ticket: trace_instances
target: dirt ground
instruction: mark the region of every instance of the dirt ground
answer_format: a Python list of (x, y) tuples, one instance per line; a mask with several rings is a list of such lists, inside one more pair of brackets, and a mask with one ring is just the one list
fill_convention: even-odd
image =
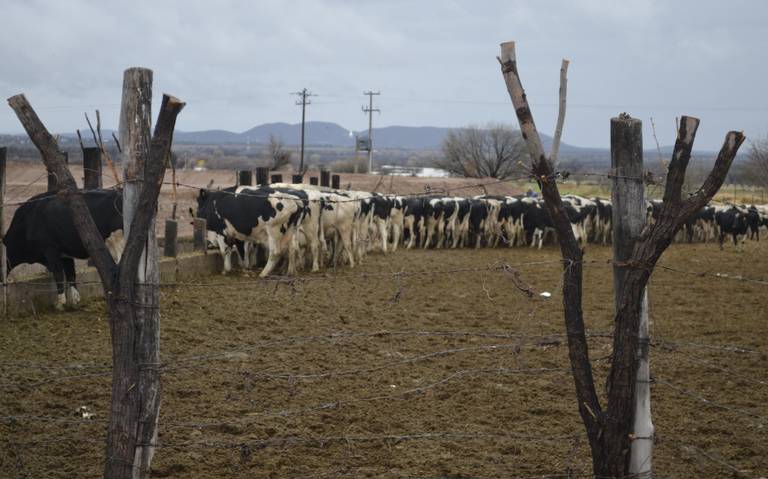
[[(387, 256), (372, 254), (361, 267), (305, 276), (291, 283), (263, 282), (251, 274), (201, 278), (197, 284), (166, 286), (162, 293), (162, 402), (159, 444), (153, 464), (153, 477), (453, 477), (581, 477), (590, 470), (587, 445), (576, 407), (563, 330), (558, 253), (554, 248), (400, 252)], [(765, 284), (658, 270), (651, 284), (653, 415), (658, 437), (653, 462), (658, 477), (759, 477), (768, 474), (768, 288)], [(0, 477), (100, 477), (110, 392), (110, 339), (102, 303), (94, 302), (75, 312), (0, 320)], [(589, 246), (586, 267), (584, 308), (599, 391), (609, 365), (612, 300), (609, 249)], [(768, 279), (768, 242), (748, 243), (746, 252), (719, 251), (715, 245), (673, 245), (661, 263), (684, 270)], [(476, 271), (501, 261), (517, 267), (536, 295), (529, 299), (504, 272)], [(430, 270), (453, 271), (412, 275), (394, 273)]]

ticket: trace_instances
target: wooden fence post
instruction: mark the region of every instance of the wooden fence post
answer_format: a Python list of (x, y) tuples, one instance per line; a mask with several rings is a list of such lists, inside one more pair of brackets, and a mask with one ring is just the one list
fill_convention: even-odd
[(83, 189), (102, 189), (102, 171), (101, 152), (99, 147), (87, 147), (82, 149), (83, 155)]
[(303, 183), (303, 175), (299, 174), (293, 174), (292, 177), (292, 183), (295, 184), (299, 184)]
[(193, 251), (201, 251), (207, 254), (207, 247), (206, 243), (207, 233), (207, 221), (203, 218), (194, 218), (193, 223)]
[(265, 185), (269, 184), (269, 171), (270, 171), (269, 167), (258, 167), (256, 170), (256, 185)]
[(272, 174), (270, 180), (271, 183), (282, 183), (283, 180), (282, 175), (283, 174)]
[(253, 176), (252, 171), (248, 170), (239, 170), (237, 178), (237, 186), (249, 186), (253, 185)]
[(310, 177), (310, 185), (317, 185), (319, 184), (318, 179), (318, 177), (314, 176), (312, 177)]
[[(56, 190), (58, 184), (57, 179), (55, 175), (49, 172), (48, 177), (48, 187), (47, 191), (51, 192)], [(62, 152), (65, 164), (68, 164), (68, 153), (66, 152)]]
[(333, 174), (331, 178), (331, 187), (334, 189), (340, 189), (340, 175), (336, 174)]
[(164, 246), (163, 255), (167, 257), (176, 257), (178, 250), (178, 240), (177, 236), (178, 228), (178, 222), (174, 219), (167, 219), (165, 223), (165, 227)]
[[(158, 246), (155, 231), (155, 212), (152, 212), (143, 249), (135, 277), (125, 279), (136, 282), (132, 298), (124, 298), (141, 307), (135, 308), (135, 320), (113, 326), (114, 381), (111, 414), (115, 419), (111, 420), (108, 435), (108, 455), (113, 461), (107, 461), (105, 477), (121, 477), (148, 478), (157, 433), (160, 404), (160, 379), (157, 367), (160, 362), (159, 326), (160, 328)], [(146, 171), (155, 166), (150, 164), (153, 160), (151, 153), (151, 129), (152, 71), (144, 68), (128, 68), (124, 73), (119, 132), (124, 179), (123, 196), (123, 229), (125, 238), (131, 238), (131, 227), (144, 191), (147, 187), (144, 182)], [(165, 172), (164, 155), (161, 159)]]
[[(631, 258), (634, 246), (646, 224), (645, 185), (643, 179), (642, 121), (623, 115), (610, 121), (612, 182), (613, 273), (615, 306), (615, 313), (617, 315), (627, 270), (626, 262)], [(633, 433), (635, 437), (631, 444), (629, 472), (639, 477), (652, 472), (652, 456), (654, 429), (651, 418), (650, 403), (651, 399), (649, 353), (648, 294), (646, 287), (641, 308), (638, 346), (636, 354), (637, 371), (634, 398), (634, 416)]]
[(3, 242), (5, 233), (4, 220), (4, 211), (6, 180), (6, 157), (7, 151), (6, 147), (0, 147), (0, 281), (2, 282), (3, 294), (3, 317), (7, 317), (7, 260), (5, 247)]
[(326, 170), (321, 170), (320, 175), (320, 186), (326, 187), (330, 187), (330, 175), (331, 177), (330, 171)]

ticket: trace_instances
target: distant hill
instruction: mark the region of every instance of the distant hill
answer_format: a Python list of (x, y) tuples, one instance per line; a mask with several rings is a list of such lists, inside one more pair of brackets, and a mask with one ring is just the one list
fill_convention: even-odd
[[(274, 135), (288, 146), (298, 146), (301, 135), (301, 124), (275, 123), (268, 123), (259, 125), (241, 133), (224, 130), (209, 130), (189, 132), (175, 131), (174, 142), (178, 144), (197, 145), (231, 145), (264, 144), (268, 143), (270, 135)], [(421, 127), (399, 126), (387, 126), (373, 129), (374, 144), (377, 149), (420, 150), (439, 150), (446, 136), (452, 128), (425, 126)], [(353, 148), (355, 143), (355, 136), (367, 137), (367, 130), (354, 132), (332, 122), (310, 121), (305, 124), (305, 143), (307, 147)], [(610, 152), (608, 148), (599, 148), (579, 147), (562, 143), (560, 149), (560, 159), (565, 162), (577, 162), (583, 165), (599, 165), (604, 166), (610, 162)], [(23, 145), (28, 144), (28, 139), (22, 135), (4, 135), (9, 146), (16, 142)], [(704, 151), (694, 151), (694, 157), (707, 160), (716, 156), (716, 152)], [(646, 161), (657, 160), (658, 153), (655, 148), (650, 148), (645, 151)], [(543, 144), (546, 151), (551, 151), (552, 136), (541, 134)], [(673, 146), (662, 146), (660, 155), (667, 160), (671, 155)], [(76, 134), (62, 134), (62, 141), (66, 143), (77, 142)], [(103, 135), (106, 142), (111, 143), (112, 130), (104, 130)], [(84, 138), (86, 144), (92, 143), (89, 131)]]
[[(186, 132), (176, 131), (173, 142), (189, 144), (225, 144), (268, 143), (270, 135), (274, 135), (287, 145), (294, 146), (300, 144), (301, 124), (275, 123), (259, 125), (244, 132), (238, 133), (222, 130), (210, 130), (194, 132)], [(451, 128), (426, 126), (422, 127), (398, 126), (389, 126), (372, 129), (376, 148), (387, 148), (425, 150), (439, 149)], [(305, 145), (310, 146), (354, 147), (354, 135), (367, 137), (367, 130), (355, 132), (350, 131), (335, 123), (312, 121), (305, 124)], [(560, 150), (563, 155), (574, 153), (605, 153), (608, 149), (576, 147), (563, 143)], [(542, 134), (542, 140), (546, 149), (551, 147), (552, 137)]]

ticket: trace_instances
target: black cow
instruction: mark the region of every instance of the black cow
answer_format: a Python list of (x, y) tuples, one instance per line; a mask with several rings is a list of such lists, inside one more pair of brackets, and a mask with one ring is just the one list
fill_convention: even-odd
[(420, 197), (409, 197), (403, 199), (404, 207), (403, 211), (404, 221), (404, 241), (407, 233), (407, 243), (406, 247), (410, 249), (415, 245), (419, 245), (426, 234), (425, 229), (425, 225), (426, 217), (430, 215), (432, 210), (428, 198)]
[(746, 221), (749, 229), (749, 239), (752, 240), (753, 239), (759, 241), (759, 231), (762, 221), (759, 213), (756, 207), (753, 205), (748, 208)]
[(480, 199), (470, 199), (469, 225), (468, 226), (470, 242), (470, 247), (472, 244), (476, 248), (480, 248), (482, 245), (482, 237), (485, 231), (485, 224), (488, 218), (489, 213), (489, 209), (487, 201)]
[[(715, 213), (715, 218), (720, 230), (719, 239), (719, 244), (721, 251), (723, 248), (724, 237), (728, 234), (733, 236), (734, 245), (738, 248), (740, 235), (746, 235), (748, 230), (747, 214), (732, 206), (728, 208)], [(743, 246), (743, 238), (742, 243)]]
[[(81, 259), (88, 258), (88, 253), (74, 225), (69, 209), (55, 193), (48, 192), (33, 197), (19, 207), (16, 211), (3, 241), (7, 249), (8, 272), (21, 263), (38, 263), (44, 265), (53, 275), (56, 282), (57, 294), (56, 309), (62, 310), (66, 304), (75, 305), (81, 300), (77, 290), (74, 258)], [(116, 190), (88, 190), (81, 193), (102, 238), (106, 240), (116, 231), (122, 231), (123, 226), (122, 207), (122, 193)], [(122, 250), (121, 245), (110, 244), (114, 256), (118, 259)], [(65, 294), (65, 281), (69, 284), (69, 289)]]

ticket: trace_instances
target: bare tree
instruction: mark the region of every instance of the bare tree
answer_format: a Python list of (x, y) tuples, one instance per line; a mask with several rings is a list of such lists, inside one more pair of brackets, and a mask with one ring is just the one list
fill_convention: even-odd
[(284, 148), (284, 144), (280, 139), (273, 134), (270, 134), (269, 141), (269, 154), (272, 162), (271, 169), (273, 170), (277, 170), (283, 167), (291, 164), (292, 156), (292, 152)]
[(747, 167), (755, 183), (756, 183), (763, 187), (768, 188), (768, 139), (762, 139), (751, 142), (750, 149), (747, 156)]
[(443, 159), (437, 161), (438, 166), (454, 174), (466, 177), (491, 177), (501, 179), (508, 178), (520, 172), (521, 168), (518, 162), (523, 159), (527, 153), (519, 131), (503, 124), (490, 124), (485, 128), (480, 128), (476, 126), (450, 130), (442, 145)]
[(545, 153), (519, 76), (514, 42), (501, 43), (501, 70), (530, 155), (530, 167), (540, 186), (546, 207), (556, 229), (563, 262), (563, 307), (569, 354), (580, 415), (586, 430), (592, 456), (594, 476), (609, 478), (629, 477), (631, 441), (636, 438), (632, 432), (634, 397), (638, 364), (635, 357), (639, 344), (639, 325), (645, 288), (657, 262), (683, 224), (712, 199), (722, 185), (740, 146), (745, 139), (742, 133), (734, 131), (728, 133), (712, 169), (700, 187), (691, 195), (682, 196), (682, 187), (699, 121), (691, 117), (682, 117), (664, 188), (663, 206), (657, 222), (645, 229), (631, 247), (633, 252), (628, 260), (614, 266), (624, 270), (624, 286), (616, 300), (611, 368), (606, 381), (606, 400), (603, 404), (597, 394), (586, 337), (582, 305), (582, 277), (584, 252), (576, 241), (558, 189), (552, 163)]

